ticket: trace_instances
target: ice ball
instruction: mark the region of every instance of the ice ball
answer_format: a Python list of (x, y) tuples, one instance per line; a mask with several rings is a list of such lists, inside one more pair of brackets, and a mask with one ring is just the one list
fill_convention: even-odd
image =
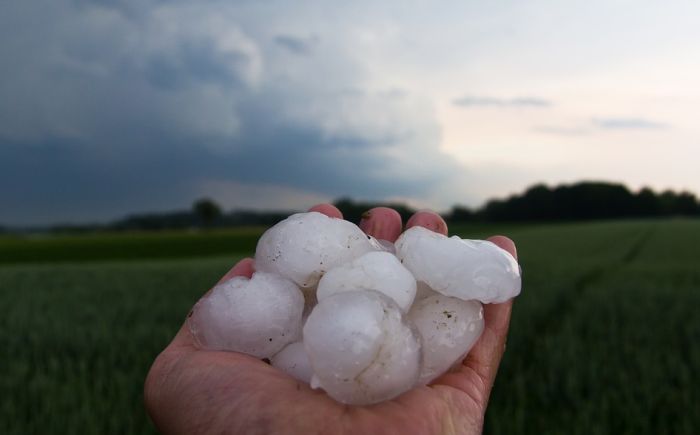
[(407, 318), (413, 323), (421, 336), (423, 360), (419, 380), (419, 384), (427, 384), (444, 373), (455, 364), (462, 361), (481, 334), (484, 328), (483, 307), (478, 301), (468, 301), (435, 293), (417, 302), (412, 306)]
[(500, 303), (519, 295), (521, 288), (521, 278), (519, 265), (513, 256), (493, 243), (482, 240), (463, 240), (456, 236), (448, 237), (434, 232), (422, 227), (412, 227), (401, 235), (396, 243), (397, 256), (405, 267), (412, 272), (416, 280), (425, 282), (434, 290), (442, 294), (466, 300), (478, 300), (484, 303)]
[(255, 257), (255, 266), (258, 271), (276, 273), (290, 279), (302, 288), (314, 287), (326, 271), (369, 252), (378, 249), (356, 225), (344, 220), (330, 217), (317, 212), (295, 214), (277, 224), (265, 232), (258, 242)]
[(214, 287), (211, 292), (196, 304), (187, 322), (198, 344), (205, 349), (241, 352), (261, 358), (269, 358), (278, 352), (286, 345), (299, 339), (301, 334), (304, 299), (300, 290), (293, 282), (278, 275), (261, 272), (256, 272), (251, 279), (236, 277)]
[(416, 294), (416, 281), (413, 276), (399, 261), (395, 256), (387, 252), (370, 252), (352, 261), (329, 270), (319, 281), (316, 298), (320, 301), (331, 295), (344, 291), (355, 290), (375, 290), (394, 300), (404, 312), (407, 312)]
[(404, 320), (400, 308), (390, 299), (376, 291), (359, 291), (355, 290), (334, 294), (320, 301), (309, 317), (303, 329), (303, 340), (313, 371), (312, 386), (318, 385), (336, 400), (347, 404), (366, 405), (390, 399), (412, 388), (417, 380), (420, 368), (420, 341), (412, 329)]

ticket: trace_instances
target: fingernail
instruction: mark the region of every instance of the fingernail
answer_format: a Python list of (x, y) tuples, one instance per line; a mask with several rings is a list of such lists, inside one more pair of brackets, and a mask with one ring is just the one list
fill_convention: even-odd
[(424, 227), (438, 233), (445, 235), (447, 234), (447, 224), (437, 213), (430, 211), (419, 211), (410, 218), (406, 225), (406, 229), (416, 226)]
[(359, 227), (367, 234), (376, 238), (393, 242), (397, 239), (401, 232), (402, 227), (401, 216), (395, 210), (385, 207), (376, 207), (364, 213), (360, 222)]

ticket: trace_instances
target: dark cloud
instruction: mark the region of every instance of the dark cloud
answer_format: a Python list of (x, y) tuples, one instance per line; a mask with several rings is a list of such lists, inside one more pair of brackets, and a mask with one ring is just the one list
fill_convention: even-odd
[[(0, 224), (36, 224), (64, 221), (108, 220), (133, 211), (164, 210), (188, 206), (208, 181), (241, 185), (282, 186), (328, 197), (346, 195), (367, 198), (426, 195), (457, 168), (436, 150), (440, 133), (428, 105), (402, 90), (370, 91), (363, 86), (363, 78), (342, 53), (324, 53), (324, 59), (308, 61), (311, 66), (288, 68), (288, 59), (276, 61), (274, 45), (298, 54), (309, 53), (317, 39), (278, 35), (272, 42), (265, 36), (244, 31), (215, 8), (191, 7), (188, 3), (80, 1), (53, 2), (51, 11), (43, 12), (27, 3), (0, 6), (0, 60), (0, 185), (2, 189)], [(319, 66), (325, 70), (322, 83), (307, 80), (314, 73)], [(25, 24), (36, 17), (41, 20), (38, 30)]]
[(593, 118), (592, 123), (598, 128), (610, 130), (626, 130), (633, 129), (652, 130), (665, 129), (669, 128), (669, 125), (659, 122), (643, 118), (636, 118), (633, 117), (629, 118)]
[(464, 96), (453, 100), (454, 105), (467, 108), (472, 107), (478, 107), (507, 108), (511, 107), (518, 108), (540, 108), (549, 107), (553, 104), (551, 101), (541, 98), (528, 96), (511, 98), (501, 98), (482, 96)]
[[(193, 188), (197, 183), (208, 180), (229, 180), (249, 184), (278, 184), (334, 197), (350, 193), (361, 198), (380, 198), (388, 196), (425, 194), (431, 184), (429, 179), (396, 176), (382, 171), (392, 162), (376, 153), (373, 145), (356, 140), (337, 140), (326, 138), (322, 131), (286, 124), (276, 125), (263, 122), (264, 118), (258, 120), (244, 119), (241, 137), (225, 143), (210, 143), (210, 147), (193, 147), (181, 138), (161, 134), (151, 140), (120, 147), (109, 152), (92, 149), (87, 145), (58, 139), (30, 144), (3, 144), (0, 148), (0, 183), (3, 187), (5, 206), (0, 214), (0, 222), (16, 224), (43, 223), (58, 220), (66, 221), (105, 220), (133, 210), (160, 210), (187, 206), (195, 193)], [(133, 136), (128, 132), (113, 139), (119, 141)], [(255, 118), (258, 114), (251, 112), (246, 117)], [(217, 147), (227, 148), (231, 151), (218, 151)]]
[(211, 40), (206, 37), (199, 40), (186, 40), (177, 46), (177, 50), (173, 52), (157, 52), (152, 54), (146, 59), (145, 68), (145, 73), (150, 83), (166, 89), (174, 89), (186, 87), (193, 81), (205, 83), (217, 83), (229, 86), (240, 85), (241, 77), (239, 72), (248, 69), (253, 61), (250, 55), (241, 50), (231, 50), (224, 52), (217, 50)]
[(315, 44), (317, 43), (317, 38), (315, 37), (302, 38), (289, 35), (278, 35), (274, 37), (274, 42), (279, 46), (297, 55), (307, 55), (311, 53)]

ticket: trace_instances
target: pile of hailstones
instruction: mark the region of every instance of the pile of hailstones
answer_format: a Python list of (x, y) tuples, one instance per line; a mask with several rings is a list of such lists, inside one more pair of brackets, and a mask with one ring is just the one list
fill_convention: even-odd
[(520, 294), (520, 267), (511, 255), (491, 242), (447, 237), (421, 227), (414, 227), (404, 232), (394, 244), (369, 237), (352, 223), (314, 212), (293, 215), (265, 232), (258, 242), (255, 257), (255, 272), (251, 278), (236, 277), (218, 285), (195, 306), (189, 325), (200, 348), (239, 352), (270, 360), (272, 365), (315, 388), (321, 388), (340, 403), (363, 405), (388, 400), (418, 385), (425, 385), (462, 361), (484, 328), (482, 303), (499, 303)]

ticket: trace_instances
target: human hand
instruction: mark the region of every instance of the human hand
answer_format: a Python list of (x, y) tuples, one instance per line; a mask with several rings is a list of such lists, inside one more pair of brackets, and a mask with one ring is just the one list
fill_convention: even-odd
[[(369, 406), (350, 406), (336, 402), (320, 390), (315, 390), (256, 358), (240, 353), (203, 350), (197, 347), (185, 322), (173, 340), (153, 363), (145, 383), (145, 401), (147, 410), (159, 431), (170, 434), (220, 433), (243, 434), (385, 433), (438, 434), (481, 434), (488, 399), (505, 346), (512, 305), (511, 299), (503, 304), (484, 304), (485, 327), (481, 336), (461, 365), (426, 386), (417, 387), (392, 400)], [(380, 207), (370, 210), (363, 218), (360, 227), (375, 238), (395, 241), (401, 233), (402, 223), (399, 214), (391, 209)], [(421, 211), (412, 216), (405, 227), (421, 226), (447, 235), (447, 224), (434, 212)], [(254, 271), (253, 259), (247, 258), (238, 263), (222, 277), (221, 282), (236, 276), (251, 276)], [(488, 239), (518, 258), (512, 240), (501, 235)], [(334, 206), (323, 204), (310, 209), (341, 219), (342, 215)]]

